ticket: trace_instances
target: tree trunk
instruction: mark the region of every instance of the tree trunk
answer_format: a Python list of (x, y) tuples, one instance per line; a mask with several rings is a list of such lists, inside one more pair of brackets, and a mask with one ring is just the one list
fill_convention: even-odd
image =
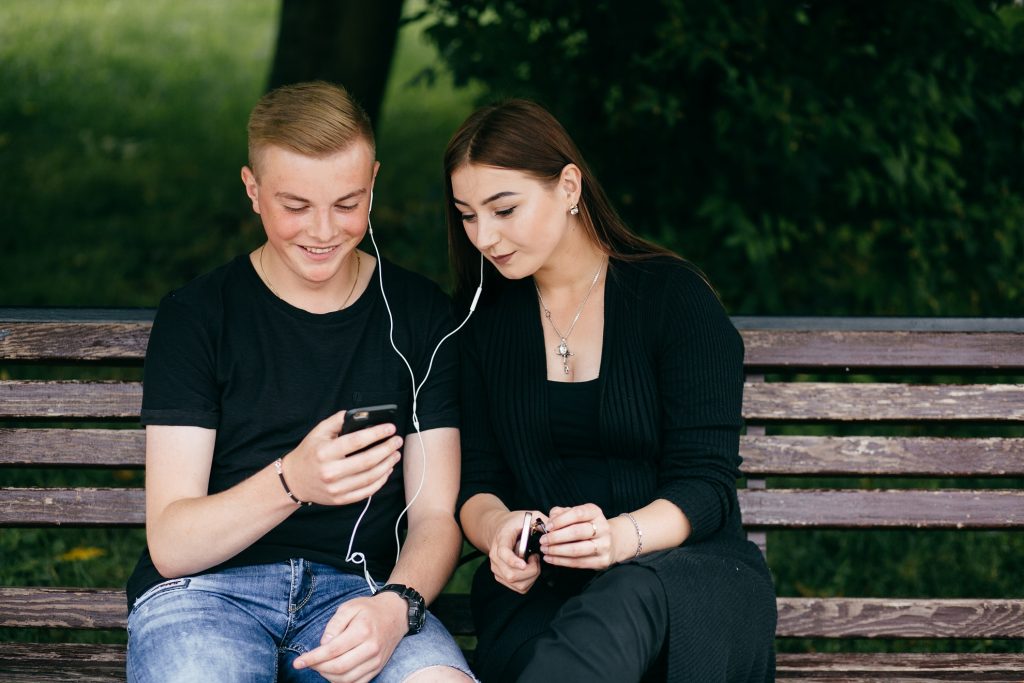
[(267, 90), (286, 84), (319, 79), (343, 85), (366, 110), (373, 122), (377, 122), (393, 55), (401, 16), (402, 0), (282, 0), (276, 49)]

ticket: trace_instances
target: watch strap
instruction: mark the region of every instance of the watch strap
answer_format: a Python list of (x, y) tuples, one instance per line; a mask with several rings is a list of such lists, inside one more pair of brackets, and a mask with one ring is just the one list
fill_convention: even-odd
[(424, 623), (426, 610), (425, 601), (421, 595), (414, 589), (402, 584), (387, 584), (380, 588), (378, 592), (394, 592), (400, 595), (407, 602), (407, 616), (408, 630), (407, 635), (418, 633), (421, 629)]

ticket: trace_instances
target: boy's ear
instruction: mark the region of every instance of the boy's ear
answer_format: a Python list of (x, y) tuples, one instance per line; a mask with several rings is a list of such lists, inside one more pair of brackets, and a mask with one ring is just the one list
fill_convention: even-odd
[(241, 170), (241, 178), (246, 190), (246, 194), (251, 199), (253, 211), (258, 214), (260, 213), (259, 200), (259, 186), (254, 172), (247, 166), (243, 166)]

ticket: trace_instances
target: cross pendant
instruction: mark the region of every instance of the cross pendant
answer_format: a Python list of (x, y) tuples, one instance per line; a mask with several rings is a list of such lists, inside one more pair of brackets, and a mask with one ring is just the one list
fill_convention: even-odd
[(569, 350), (565, 339), (563, 338), (556, 350), (556, 355), (561, 356), (563, 367), (563, 373), (566, 375), (571, 374), (568, 366), (568, 358), (575, 355)]

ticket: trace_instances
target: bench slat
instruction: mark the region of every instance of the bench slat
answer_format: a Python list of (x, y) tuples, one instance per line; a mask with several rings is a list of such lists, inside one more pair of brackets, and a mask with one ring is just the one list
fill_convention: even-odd
[(738, 491), (745, 526), (757, 528), (857, 528), (999, 529), (1020, 528), (1024, 525), (1024, 490), (924, 490), (920, 489), (866, 490), (759, 489)]
[(779, 653), (777, 657), (777, 673), (782, 680), (789, 676), (798, 676), (805, 679), (815, 674), (832, 682), (838, 674), (854, 676), (856, 681), (865, 676), (889, 680), (905, 676), (917, 680), (927, 675), (929, 680), (984, 680), (995, 681), (1020, 680), (1024, 675), (1024, 655), (1008, 653)]
[(740, 453), (744, 459), (742, 470), (746, 476), (838, 475), (875, 476), (969, 477), (976, 476), (995, 477), (1024, 476), (1024, 439), (1018, 438), (851, 437), (809, 436), (747, 436), (740, 439)]
[(111, 527), (144, 526), (145, 494), (142, 488), (0, 488), (0, 526), (92, 526)]
[[(987, 654), (957, 653), (904, 654), (846, 653), (779, 653), (777, 657), (777, 680), (782, 683), (820, 677), (831, 682), (876, 680), (911, 679), (919, 683), (926, 681), (1019, 681), (1024, 675), (1024, 655), (996, 653)], [(34, 682), (83, 681), (94, 683), (125, 680), (125, 646), (118, 644), (44, 643), (6, 643), (0, 654), (0, 673), (8, 683)]]
[[(747, 489), (738, 491), (745, 526), (756, 529), (777, 528), (858, 528), (1003, 529), (1024, 527), (1024, 491), (995, 489), (971, 490), (930, 490), (910, 489), (890, 490)], [(137, 488), (0, 488), (0, 526), (142, 526), (144, 522), (144, 490)]]
[(776, 633), (778, 637), (871, 638), (1024, 638), (1024, 599), (907, 599), (873, 598), (779, 598), (779, 621)]
[[(935, 653), (929, 654), (819, 653), (801, 654), (779, 653), (777, 657), (777, 680), (781, 683), (792, 681), (826, 680), (830, 682), (878, 680), (883, 677), (887, 680), (912, 680), (918, 683), (934, 681), (1019, 681), (1024, 674), (1024, 655), (995, 653), (986, 654)], [(7, 683), (75, 681), (93, 683), (106, 683), (125, 680), (125, 647), (119, 644), (41, 643), (7, 643), (0, 655), (0, 672)]]
[(38, 381), (8, 380), (0, 382), (0, 418), (13, 419), (25, 418), (48, 419), (86, 418), (99, 419), (133, 419), (138, 417), (141, 408), (142, 382), (130, 382)]
[[(838, 422), (861, 421), (918, 422), (1024, 422), (1024, 385), (913, 385), (882, 383), (853, 383), (785, 382), (769, 383), (756, 382), (745, 384), (743, 416), (751, 422)], [(97, 382), (0, 380), (0, 418), (27, 418), (50, 419), (66, 418), (125, 419), (138, 417), (143, 388), (139, 382)]]
[(746, 351), (745, 364), (748, 369), (761, 371), (777, 369), (816, 371), (926, 370), (951, 372), (982, 369), (1024, 370), (1024, 357), (1020, 350), (1024, 345), (1024, 334), (1007, 332), (999, 333), (884, 331), (764, 330), (752, 329), (742, 331)]
[[(828, 637), (849, 638), (1024, 638), (1024, 599), (899, 599), (877, 598), (802, 598), (782, 597), (777, 600), (779, 612), (778, 636), (798, 638)], [(51, 588), (0, 588), (0, 626), (69, 628), (76, 629), (123, 629), (127, 615), (124, 592), (119, 590)], [(468, 596), (464, 594), (442, 594), (430, 608), (455, 635), (464, 635), (473, 633)]]
[[(836, 329), (861, 325), (856, 319), (840, 318), (819, 320), (813, 327), (828, 326), (824, 329), (772, 329), (773, 323), (800, 324), (798, 319), (748, 318), (736, 317), (746, 348), (746, 366), (751, 369), (856, 370), (907, 370), (1024, 369), (1020, 348), (1024, 342), (1024, 334), (1008, 329), (970, 331), (970, 324), (944, 319), (929, 319), (926, 329)], [(152, 310), (132, 311), (52, 311), (50, 318), (44, 319), (7, 309), (0, 309), (0, 358), (15, 360), (40, 360), (52, 362), (97, 362), (138, 364), (144, 356), (151, 327)]]
[[(741, 437), (740, 452), (744, 459), (742, 470), (746, 476), (784, 476), (803, 475), (826, 476), (1011, 477), (1024, 476), (1024, 438), (841, 437), (797, 436), (747, 436)], [(145, 460), (145, 432), (140, 429), (20, 429), (0, 428), (0, 466), (143, 467)]]
[(742, 415), (751, 422), (849, 422), (853, 421), (892, 422), (1024, 422), (1024, 384), (981, 385), (914, 385), (886, 383), (753, 382), (745, 385)]
[(61, 683), (67, 681), (83, 683), (105, 683), (126, 680), (126, 648), (121, 644), (49, 643), (17, 643), (5, 642), (0, 650), (0, 679), (7, 683)]
[(22, 429), (0, 428), (0, 466), (123, 467), (142, 467), (145, 463), (145, 431), (140, 429)]
[(150, 322), (0, 322), (0, 359), (62, 362), (103, 361), (121, 364), (138, 364), (144, 356), (151, 327)]

